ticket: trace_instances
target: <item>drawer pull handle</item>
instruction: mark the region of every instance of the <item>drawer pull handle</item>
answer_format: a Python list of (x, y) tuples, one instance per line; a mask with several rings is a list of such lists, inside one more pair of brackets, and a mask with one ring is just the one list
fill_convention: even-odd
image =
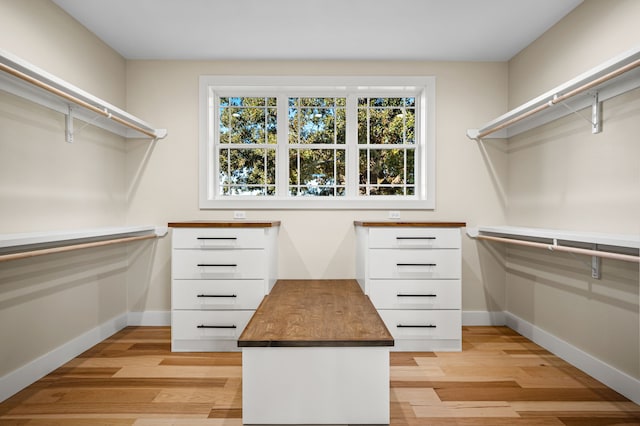
[(436, 240), (436, 237), (402, 237), (398, 236), (400, 237), (396, 237), (397, 240)]
[(198, 267), (237, 267), (237, 264), (197, 264)]
[(197, 237), (197, 240), (237, 240), (237, 237)]
[(399, 324), (398, 323), (397, 328), (435, 328), (438, 326), (434, 325), (411, 325)]
[(405, 266), (420, 266), (433, 267), (438, 266), (434, 263), (398, 263), (396, 264), (398, 267)]
[(397, 294), (397, 297), (437, 297), (437, 295), (435, 294)]
[(234, 294), (228, 295), (218, 295), (212, 294), (214, 295), (204, 294), (198, 294), (197, 297), (200, 298), (235, 298), (238, 296)]
[(198, 325), (197, 328), (202, 329), (235, 329), (238, 327), (235, 325)]

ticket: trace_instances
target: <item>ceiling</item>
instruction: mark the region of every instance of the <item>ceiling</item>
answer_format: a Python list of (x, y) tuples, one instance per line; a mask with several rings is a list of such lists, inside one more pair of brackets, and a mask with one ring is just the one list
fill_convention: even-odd
[(287, 60), (294, 59), (317, 60), (424, 60), (447, 61), (505, 61), (510, 59), (580, 4), (583, 0), (52, 0), (60, 7), (127, 59), (223, 60)]

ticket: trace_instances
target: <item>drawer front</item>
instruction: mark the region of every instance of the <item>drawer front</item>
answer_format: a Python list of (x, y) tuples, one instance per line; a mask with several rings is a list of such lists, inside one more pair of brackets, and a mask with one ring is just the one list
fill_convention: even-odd
[(172, 275), (174, 279), (238, 279), (265, 278), (266, 270), (266, 254), (264, 250), (241, 249), (243, 250), (174, 250), (172, 254)]
[(265, 285), (264, 280), (174, 280), (172, 284), (172, 309), (218, 310), (223, 309), (256, 309), (264, 297), (264, 291)]
[(369, 248), (461, 248), (461, 231), (457, 228), (373, 228), (369, 230)]
[(431, 311), (426, 310), (380, 310), (379, 313), (385, 324), (395, 339), (461, 339), (461, 312), (457, 310)]
[(400, 250), (388, 249), (369, 249), (369, 270), (370, 278), (375, 279), (461, 279), (461, 269), (460, 250), (454, 249), (404, 249)]
[(372, 302), (377, 309), (461, 309), (461, 285), (460, 280), (371, 280), (370, 285), (369, 296)]
[(247, 311), (172, 311), (172, 339), (177, 340), (192, 340), (237, 339), (240, 335), (254, 313), (251, 309)]
[(172, 236), (172, 248), (197, 249), (229, 249), (252, 248), (264, 248), (266, 239), (265, 233), (263, 229), (242, 228), (196, 228), (180, 229), (173, 229)]

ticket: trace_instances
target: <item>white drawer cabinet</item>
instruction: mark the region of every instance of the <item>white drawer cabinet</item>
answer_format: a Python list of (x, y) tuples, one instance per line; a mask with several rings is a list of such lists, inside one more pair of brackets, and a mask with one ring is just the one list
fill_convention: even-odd
[(181, 342), (192, 342), (192, 344), (197, 346), (197, 342), (209, 342), (221, 341), (224, 343), (231, 341), (236, 342), (238, 338), (253, 314), (254, 310), (227, 311), (207, 310), (177, 310), (172, 313), (172, 334), (178, 334)]
[(172, 269), (173, 277), (177, 279), (237, 279), (264, 278), (264, 272), (267, 262), (266, 250), (260, 249), (239, 249), (235, 250), (219, 249), (174, 249), (172, 253)]
[(379, 310), (379, 314), (393, 335), (395, 339), (406, 345), (405, 340), (414, 340), (413, 344), (420, 345), (420, 341), (425, 340), (461, 340), (461, 318), (459, 310), (384, 310)]
[(376, 308), (395, 339), (394, 351), (461, 351), (461, 230), (466, 224), (458, 222), (370, 222), (356, 221), (357, 244), (356, 263), (357, 280)]
[(461, 272), (459, 249), (381, 249), (370, 249), (368, 254), (370, 259), (369, 269), (370, 277), (374, 279), (459, 279)]
[(174, 279), (172, 285), (172, 308), (176, 310), (230, 310), (255, 309), (260, 303), (264, 297), (265, 293), (263, 281), (255, 279), (251, 280), (192, 280)]
[(168, 224), (172, 229), (172, 269), (171, 302), (172, 306), (171, 331), (172, 351), (236, 351), (238, 338), (258, 306), (277, 280), (277, 234), (280, 222), (266, 221), (237, 221), (231, 222), (213, 221), (209, 222), (178, 222)]
[(396, 280), (376, 279), (370, 281), (368, 294), (373, 304), (379, 309), (446, 309), (459, 310), (461, 306), (461, 289), (455, 280)]

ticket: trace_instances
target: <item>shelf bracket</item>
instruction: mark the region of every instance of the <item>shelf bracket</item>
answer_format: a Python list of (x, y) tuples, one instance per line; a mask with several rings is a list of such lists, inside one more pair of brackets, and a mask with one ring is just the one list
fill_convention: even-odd
[[(592, 278), (597, 279), (601, 279), (601, 258), (597, 256), (592, 256), (591, 259), (591, 272)], [(598, 250), (598, 246), (597, 244), (593, 244), (592, 248), (594, 249), (592, 250)]]
[(560, 96), (554, 95), (553, 99), (549, 103), (553, 105), (559, 104), (564, 106), (568, 110), (572, 113), (577, 115), (581, 117), (586, 121), (591, 124), (592, 134), (602, 133), (602, 101), (599, 100), (599, 96), (598, 92), (594, 92), (593, 97), (591, 112), (591, 117), (590, 119), (585, 116), (581, 114), (581, 112), (576, 110), (562, 101), (558, 100)]
[(592, 111), (592, 116), (591, 120), (592, 126), (592, 134), (597, 134), (602, 132), (602, 103), (599, 99), (599, 95), (597, 91), (593, 96)]
[(74, 136), (73, 119), (73, 110), (71, 105), (68, 105), (68, 111), (66, 115), (65, 116), (65, 138), (66, 142), (71, 143), (73, 143)]

